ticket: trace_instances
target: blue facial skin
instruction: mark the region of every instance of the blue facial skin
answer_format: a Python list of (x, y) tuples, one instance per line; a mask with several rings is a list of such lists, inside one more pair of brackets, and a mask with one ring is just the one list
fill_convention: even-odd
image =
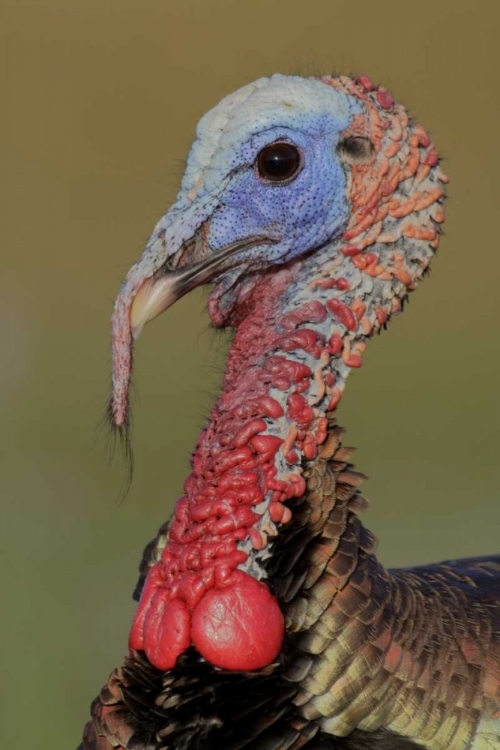
[[(348, 212), (346, 193), (346, 177), (335, 150), (338, 142), (338, 134), (325, 117), (322, 122), (316, 122), (309, 132), (287, 128), (273, 128), (254, 137), (235, 154), (235, 161), (244, 167), (237, 171), (220, 197), (220, 205), (211, 216), (208, 240), (211, 248), (216, 249), (241, 238), (258, 235), (281, 240), (277, 245), (264, 246), (242, 254), (240, 258), (261, 257), (264, 252), (267, 261), (282, 263), (322, 244), (334, 236), (345, 223)], [(264, 182), (254, 164), (260, 149), (276, 141), (286, 141), (295, 145), (301, 153), (302, 167), (295, 179), (285, 184)]]

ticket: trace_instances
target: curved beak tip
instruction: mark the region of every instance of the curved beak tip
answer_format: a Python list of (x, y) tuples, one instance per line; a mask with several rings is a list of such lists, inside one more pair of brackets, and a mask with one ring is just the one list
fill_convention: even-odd
[(175, 301), (175, 294), (173, 293), (174, 279), (168, 276), (164, 276), (156, 281), (153, 277), (148, 278), (140, 287), (135, 296), (132, 302), (130, 310), (130, 322), (132, 334), (135, 341), (138, 338), (145, 324), (157, 317)]

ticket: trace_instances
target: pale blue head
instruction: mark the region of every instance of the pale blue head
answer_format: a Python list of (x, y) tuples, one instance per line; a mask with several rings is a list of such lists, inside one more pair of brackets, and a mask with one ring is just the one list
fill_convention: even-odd
[[(155, 227), (142, 258), (130, 272), (128, 279), (137, 278), (138, 270), (143, 280), (155, 272), (203, 227), (204, 252), (214, 252), (234, 242), (253, 237), (265, 237), (276, 242), (257, 246), (238, 253), (238, 260), (257, 266), (261, 263), (283, 263), (322, 244), (337, 234), (346, 222), (349, 210), (346, 193), (346, 173), (337, 149), (340, 135), (362, 108), (360, 101), (316, 79), (276, 75), (255, 82), (226, 97), (202, 118), (197, 128), (197, 136), (188, 158), (185, 174), (176, 202)], [(265, 147), (277, 143), (291, 144), (299, 154), (300, 166), (291, 180), (271, 181), (259, 174), (258, 155)]]
[[(268, 236), (279, 241), (275, 244), (246, 251), (246, 255), (262, 257), (273, 263), (283, 262), (323, 243), (334, 235), (346, 221), (348, 210), (345, 187), (345, 173), (336, 149), (340, 133), (347, 128), (354, 114), (361, 111), (360, 102), (320, 81), (276, 75), (268, 79), (261, 79), (224, 99), (200, 121), (177, 202), (165, 218), (167, 244), (177, 245), (180, 231), (184, 239), (195, 232), (201, 221), (208, 221), (206, 237), (209, 246), (214, 250), (250, 236)], [(267, 146), (280, 142), (293, 145), (300, 156), (300, 167), (290, 181), (272, 181), (259, 174), (258, 155)]]

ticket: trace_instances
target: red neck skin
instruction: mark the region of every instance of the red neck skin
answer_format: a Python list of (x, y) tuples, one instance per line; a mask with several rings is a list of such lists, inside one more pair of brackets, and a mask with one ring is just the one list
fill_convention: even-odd
[[(270, 541), (292, 517), (286, 501), (305, 492), (301, 462), (314, 460), (327, 435), (326, 410), (331, 411), (339, 402), (350, 367), (360, 367), (365, 338), (379, 324), (375, 307), (367, 318), (366, 307), (357, 297), (342, 302), (351, 285), (345, 276), (332, 275), (332, 268), (349, 264), (349, 273), (358, 292), (365, 282), (360, 272), (345, 255), (331, 263), (331, 247), (324, 251), (323, 277), (317, 272), (322, 253), (313, 260), (297, 262), (280, 270), (259, 274), (246, 291), (244, 284), (238, 285), (238, 299), (229, 322), (236, 328), (228, 359), (222, 392), (198, 441), (192, 460), (192, 472), (184, 484), (185, 496), (178, 501), (169, 529), (169, 537), (161, 559), (149, 572), (130, 636), (130, 648), (145, 651), (151, 662), (161, 670), (173, 667), (178, 655), (192, 644), (215, 666), (243, 671), (261, 668), (275, 660), (283, 642), (284, 624), (280, 608), (264, 582), (266, 568), (261, 564), (270, 554)], [(214, 323), (221, 322), (223, 295), (215, 290), (208, 307)], [(304, 285), (304, 275), (314, 280)]]

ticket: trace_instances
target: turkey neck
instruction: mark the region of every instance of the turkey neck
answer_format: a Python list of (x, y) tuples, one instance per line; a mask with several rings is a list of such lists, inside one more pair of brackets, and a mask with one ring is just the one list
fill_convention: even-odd
[[(209, 311), (214, 324), (227, 323), (236, 330), (228, 358), (221, 397), (214, 406), (192, 456), (192, 471), (184, 485), (185, 495), (178, 501), (166, 534), (161, 530), (154, 552), (155, 563), (149, 573), (135, 618), (129, 642), (132, 649), (143, 650), (158, 668), (169, 669), (191, 642), (216, 666), (240, 670), (258, 669), (272, 662), (279, 652), (283, 635), (283, 618), (276, 602), (260, 581), (268, 578), (264, 564), (271, 554), (270, 543), (293, 518), (289, 500), (305, 495), (304, 464), (315, 460), (328, 432), (327, 412), (337, 407), (349, 369), (360, 366), (366, 338), (378, 318), (359, 295), (367, 296), (376, 282), (365, 276), (333, 244), (315, 252), (314, 258), (301, 259), (278, 269), (248, 273), (228, 286), (218, 285), (209, 299)], [(235, 612), (235, 602), (247, 612), (235, 617), (230, 629), (233, 644), (247, 638), (248, 648), (224, 647), (224, 654), (211, 650), (222, 641), (216, 636), (208, 635), (207, 619), (220, 610)], [(273, 639), (263, 635), (260, 610), (267, 611)]]
[(304, 469), (315, 460), (328, 435), (328, 416), (338, 405), (350, 370), (361, 366), (367, 339), (400, 306), (397, 284), (369, 276), (352, 262), (352, 256), (337, 242), (319, 249), (312, 255), (279, 268), (245, 275), (228, 286), (218, 285), (209, 299), (209, 313), (215, 325), (230, 324), (235, 331), (227, 362), (221, 396), (212, 409), (205, 429), (201, 432), (192, 459), (192, 472), (184, 484), (185, 496), (178, 501), (162, 557), (162, 577), (177, 593), (178, 583), (183, 597), (191, 611), (210, 586), (226, 586), (237, 568), (258, 580), (268, 577), (263, 563), (271, 555), (270, 543), (292, 519), (291, 499), (303, 497), (306, 487)]

